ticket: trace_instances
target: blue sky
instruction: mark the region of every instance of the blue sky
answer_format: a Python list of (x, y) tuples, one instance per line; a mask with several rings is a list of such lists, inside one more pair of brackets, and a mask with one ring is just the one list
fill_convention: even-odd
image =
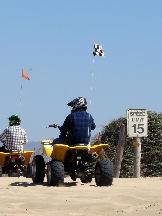
[[(33, 1), (31, 0), (25, 1), (15, 0), (13, 1), (0, 1), (0, 61), (1, 89), (0, 93), (1, 101), (1, 115), (0, 134), (8, 125), (8, 118), (11, 114), (20, 113), (22, 122), (22, 126), (27, 132), (29, 141), (39, 141), (42, 139), (55, 138), (60, 134), (57, 129), (46, 129), (46, 125), (54, 123), (62, 124), (66, 116), (70, 113), (70, 109), (66, 104), (73, 99), (79, 96), (86, 97), (89, 106), (88, 110), (92, 115), (97, 126), (91, 135), (94, 135), (100, 131), (104, 125), (108, 124), (111, 120), (126, 116), (126, 110), (129, 108), (144, 108), (152, 111), (161, 112), (162, 108), (161, 92), (162, 86), (162, 1), (140, 0), (133, 1), (127, 0), (120, 0), (114, 1), (104, 0), (100, 1), (84, 0), (80, 1), (74, 0), (64, 1), (46, 0), (48, 1), (37, 0)], [(90, 107), (90, 94), (92, 75), (93, 46), (94, 42), (103, 46), (105, 57), (94, 56), (94, 74), (92, 86), (92, 103)], [(22, 67), (31, 80), (27, 81), (22, 80), (21, 75)], [(31, 67), (33, 70), (26, 70)], [(21, 83), (22, 85), (22, 96), (21, 93)], [(20, 104), (20, 94), (21, 96), (21, 107)]]

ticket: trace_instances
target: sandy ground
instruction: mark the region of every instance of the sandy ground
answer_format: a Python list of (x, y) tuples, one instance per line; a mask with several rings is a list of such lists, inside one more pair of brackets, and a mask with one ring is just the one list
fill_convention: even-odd
[(140, 216), (146, 216), (162, 215), (162, 178), (144, 178), (130, 179), (132, 178), (124, 179), (114, 179), (112, 186), (106, 187), (96, 187), (94, 180), (88, 184), (82, 184), (79, 179), (75, 182), (72, 182), (70, 178), (65, 178), (65, 185), (60, 187), (49, 187), (45, 181), (43, 184), (34, 184), (30, 179), (23, 177), (18, 178), (16, 177), (2, 177), (0, 180), (0, 215), (5, 216), (21, 216), (28, 215), (35, 216), (40, 215), (68, 216), (66, 215), (77, 216), (128, 216), (126, 215), (133, 216), (135, 215)]

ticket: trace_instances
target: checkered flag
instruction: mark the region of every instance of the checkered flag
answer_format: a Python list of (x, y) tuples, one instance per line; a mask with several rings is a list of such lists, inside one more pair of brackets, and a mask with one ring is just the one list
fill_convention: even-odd
[(93, 55), (95, 56), (96, 55), (101, 56), (105, 56), (103, 50), (102, 51), (102, 46), (97, 44), (94, 44), (94, 50)]

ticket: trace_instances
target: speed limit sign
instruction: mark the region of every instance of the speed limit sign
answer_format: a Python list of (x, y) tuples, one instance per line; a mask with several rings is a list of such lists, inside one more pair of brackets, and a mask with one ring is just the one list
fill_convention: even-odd
[(145, 137), (147, 136), (148, 126), (148, 119), (147, 110), (145, 109), (128, 109), (127, 112), (127, 135), (130, 137)]

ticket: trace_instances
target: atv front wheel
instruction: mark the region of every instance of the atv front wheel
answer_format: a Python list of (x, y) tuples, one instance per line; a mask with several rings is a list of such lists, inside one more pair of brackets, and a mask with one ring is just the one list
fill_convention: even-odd
[(44, 181), (45, 171), (45, 165), (43, 157), (41, 155), (37, 155), (35, 156), (34, 157), (32, 163), (32, 179), (34, 183), (42, 182)]
[(113, 179), (113, 167), (112, 163), (107, 160), (101, 160), (97, 162), (95, 168), (95, 181), (97, 186), (107, 186), (112, 185)]
[(64, 166), (62, 162), (58, 161), (50, 161), (47, 165), (47, 181), (48, 185), (53, 186), (59, 186), (59, 184), (64, 182)]

